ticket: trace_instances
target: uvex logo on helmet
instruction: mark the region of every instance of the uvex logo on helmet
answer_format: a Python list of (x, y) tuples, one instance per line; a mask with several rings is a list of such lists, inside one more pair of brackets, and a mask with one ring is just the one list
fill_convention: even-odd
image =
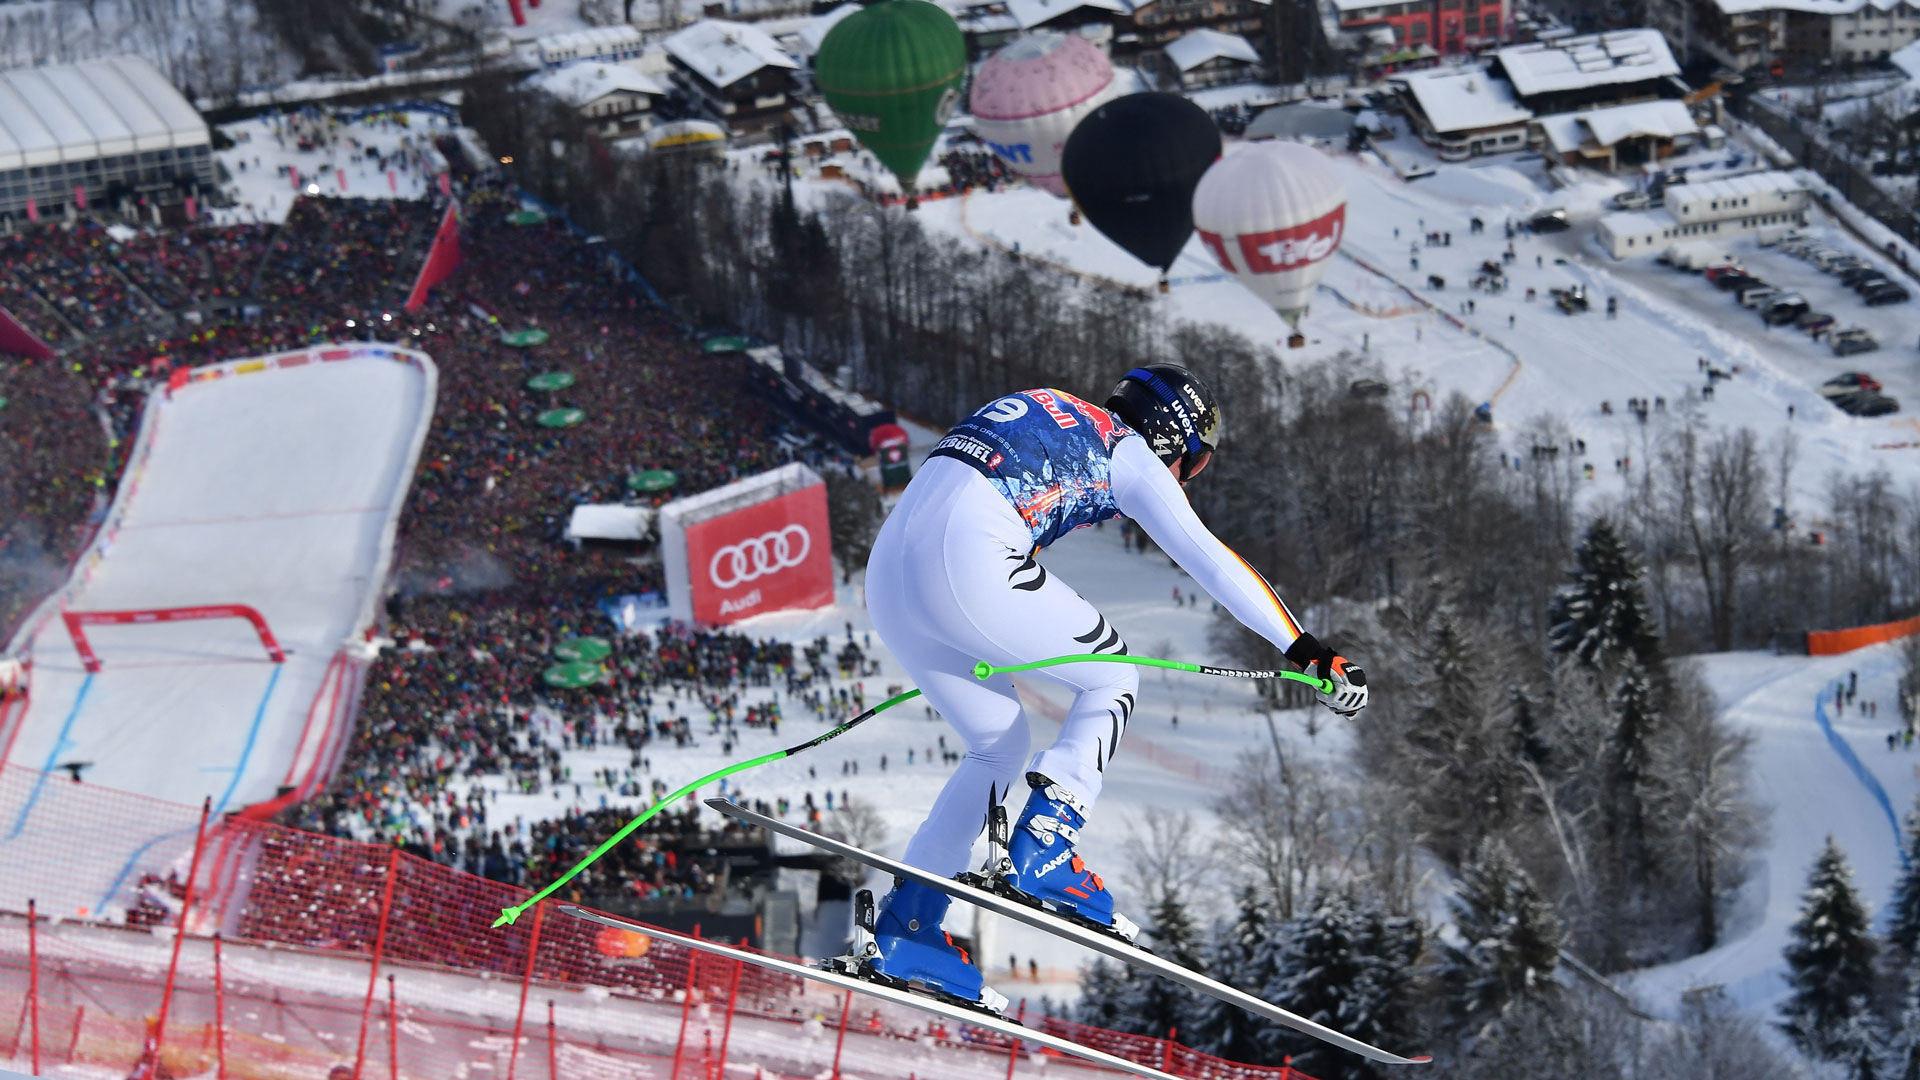
[(709, 562), (709, 575), (713, 585), (723, 589), (730, 589), (783, 569), (801, 565), (810, 550), (810, 533), (802, 525), (794, 524), (718, 549)]
[[(1328, 257), (1338, 246), (1344, 228), (1345, 204), (1322, 217), (1300, 225), (1266, 232), (1238, 234), (1229, 238), (1202, 230), (1199, 235), (1224, 267), (1234, 272), (1275, 273), (1297, 269)], [(1228, 238), (1234, 242), (1229, 248)]]

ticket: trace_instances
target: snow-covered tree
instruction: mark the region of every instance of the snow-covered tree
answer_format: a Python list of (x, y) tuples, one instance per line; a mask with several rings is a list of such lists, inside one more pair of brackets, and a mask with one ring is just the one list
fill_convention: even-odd
[[(1198, 1020), (1197, 994), (1164, 977), (1126, 973), (1130, 975), (1112, 989), (1113, 1019), (1107, 1026), (1122, 1031), (1164, 1039), (1171, 1030), (1187, 1031)], [(1198, 972), (1204, 969), (1200, 937), (1178, 895), (1165, 896), (1149, 910), (1153, 950), (1161, 957)], [(1083, 995), (1088, 986), (1083, 978)]]
[(1461, 872), (1456, 896), (1450, 906), (1459, 942), (1443, 942), (1436, 972), (1458, 1020), (1476, 1029), (1501, 1016), (1518, 1000), (1551, 997), (1557, 988), (1551, 976), (1557, 964), (1561, 934), (1560, 923), (1531, 880), (1502, 843), (1487, 840)]
[[(1273, 915), (1252, 881), (1241, 884), (1234, 919), (1218, 924), (1207, 949), (1205, 971), (1213, 978), (1242, 988), (1262, 988), (1273, 982), (1278, 972), (1282, 938), (1275, 930)], [(1206, 996), (1196, 999), (1189, 1029), (1181, 1041), (1203, 1052), (1235, 1062), (1260, 1062), (1262, 1036), (1275, 1025), (1231, 1004)]]
[(1550, 646), (1556, 652), (1570, 653), (1590, 667), (1605, 667), (1628, 661), (1657, 670), (1661, 662), (1656, 624), (1644, 594), (1639, 563), (1626, 548), (1610, 519), (1596, 518), (1575, 551), (1576, 568), (1569, 572), (1572, 581), (1557, 592), (1550, 605)]
[(1131, 975), (1131, 969), (1124, 964), (1108, 962), (1097, 957), (1090, 966), (1082, 970), (1080, 977), (1080, 995), (1071, 1018), (1079, 1023), (1112, 1030), (1124, 1030), (1120, 1009)]
[(1920, 797), (1916, 797), (1915, 809), (1907, 816), (1905, 842), (1906, 864), (1895, 887), (1887, 935), (1887, 944), (1894, 960), (1904, 967), (1911, 965), (1920, 949)]
[(1645, 881), (1648, 852), (1646, 805), (1652, 762), (1652, 749), (1660, 717), (1651, 680), (1644, 672), (1634, 671), (1623, 675), (1613, 698), (1614, 727), (1609, 741), (1611, 789), (1609, 803), (1617, 848), (1630, 863), (1631, 879)]
[[(1288, 922), (1283, 931), (1279, 976), (1267, 985), (1264, 996), (1297, 1013), (1371, 1043), (1392, 1043), (1405, 1030), (1406, 1002), (1424, 935), (1415, 919), (1388, 915), (1373, 904), (1360, 902), (1343, 893), (1321, 895), (1305, 913)], [(1351, 1055), (1283, 1029), (1275, 1029), (1264, 1038), (1269, 1062), (1290, 1053), (1301, 1068), (1323, 1080), (1345, 1080), (1373, 1075), (1362, 1062)]]
[(1807, 889), (1785, 953), (1792, 995), (1782, 1009), (1784, 1030), (1807, 1052), (1838, 1061), (1852, 1058), (1861, 1045), (1869, 995), (1873, 992), (1875, 943), (1871, 935), (1867, 909), (1854, 885), (1846, 856), (1829, 837), (1809, 876)]

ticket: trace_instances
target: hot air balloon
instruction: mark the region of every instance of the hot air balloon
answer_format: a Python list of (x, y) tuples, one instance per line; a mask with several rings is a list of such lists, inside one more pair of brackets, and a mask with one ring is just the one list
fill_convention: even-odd
[(1063, 197), (1068, 193), (1059, 175), (1063, 144), (1081, 119), (1115, 94), (1114, 72), (1104, 52), (1083, 37), (1042, 30), (1011, 42), (988, 59), (975, 75), (969, 102), (976, 133), (1011, 169), (1042, 189)]
[(1154, 92), (1121, 96), (1099, 106), (1075, 127), (1062, 150), (1062, 176), (1077, 207), (1101, 233), (1144, 262), (1162, 270), (1161, 282), (1193, 232), (1192, 199), (1195, 186), (1221, 151), (1221, 138), (1210, 116), (1198, 106), (1174, 93)]
[(927, 0), (881, 0), (833, 25), (814, 58), (815, 82), (840, 121), (899, 179), (913, 206), (914, 180), (957, 103), (967, 66), (965, 39), (950, 13)]
[(1208, 170), (1193, 193), (1192, 217), (1202, 239), (1222, 266), (1296, 328), (1311, 297), (1343, 235), (1347, 190), (1327, 156), (1305, 145), (1287, 142), (1258, 142), (1223, 157)]

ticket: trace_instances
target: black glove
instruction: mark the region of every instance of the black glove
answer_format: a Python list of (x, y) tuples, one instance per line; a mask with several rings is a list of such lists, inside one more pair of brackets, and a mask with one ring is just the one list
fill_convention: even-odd
[(1318, 694), (1319, 701), (1338, 714), (1347, 717), (1353, 716), (1366, 706), (1369, 695), (1364, 671), (1320, 642), (1310, 634), (1302, 633), (1286, 652), (1286, 658), (1308, 674), (1331, 683), (1331, 688)]

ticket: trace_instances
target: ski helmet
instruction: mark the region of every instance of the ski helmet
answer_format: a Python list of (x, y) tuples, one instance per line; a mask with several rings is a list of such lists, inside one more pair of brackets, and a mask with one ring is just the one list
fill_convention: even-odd
[(1212, 392), (1194, 372), (1180, 365), (1163, 363), (1133, 369), (1123, 376), (1105, 403), (1107, 408), (1145, 438), (1152, 451), (1165, 463), (1181, 462), (1179, 477), (1183, 483), (1200, 470), (1219, 442), (1220, 414)]

